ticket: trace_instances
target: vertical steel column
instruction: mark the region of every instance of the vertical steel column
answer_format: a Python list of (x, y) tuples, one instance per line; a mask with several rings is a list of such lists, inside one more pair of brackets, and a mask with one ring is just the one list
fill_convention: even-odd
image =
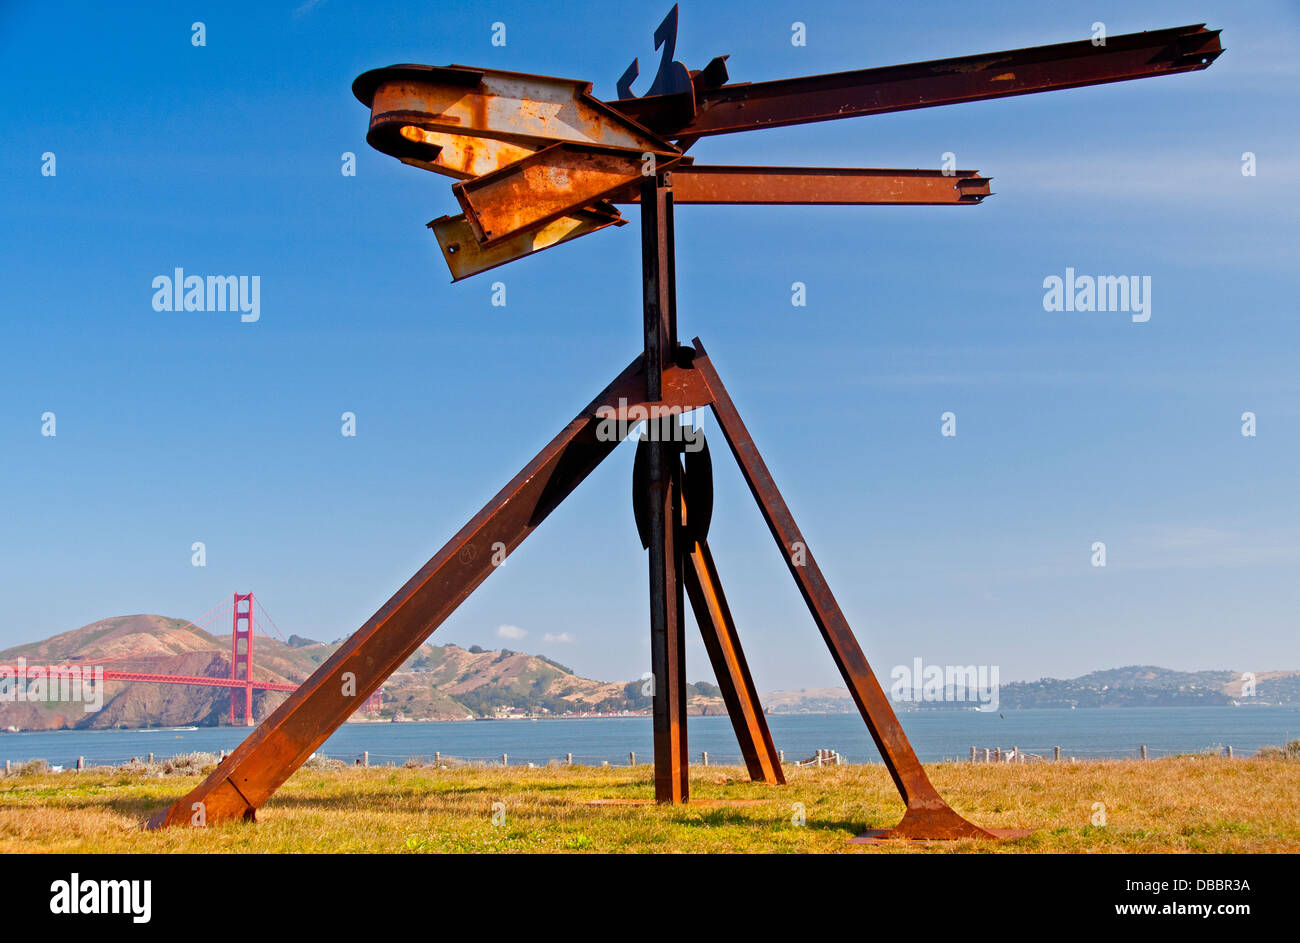
[[(685, 803), (689, 797), (689, 760), (686, 725), (685, 653), (682, 626), (684, 597), (679, 526), (680, 518), (680, 466), (673, 443), (666, 439), (674, 417), (652, 418), (646, 424), (651, 438), (648, 463), (649, 573), (656, 801), (663, 803)], [(666, 174), (646, 177), (642, 184), (640, 205), (642, 241), (646, 399), (651, 403), (663, 400), (663, 372), (673, 363), (677, 348), (673, 253), (671, 178)]]

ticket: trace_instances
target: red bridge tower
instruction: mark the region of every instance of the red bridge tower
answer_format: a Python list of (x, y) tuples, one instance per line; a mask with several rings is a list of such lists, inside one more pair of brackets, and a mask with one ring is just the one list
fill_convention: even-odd
[[(252, 699), (252, 654), (253, 646), (252, 609), (253, 593), (245, 594), (234, 593), (231, 671), (231, 679), (244, 682), (242, 688), (231, 688), (230, 723), (235, 725), (238, 702), (242, 700), (245, 726), (254, 726)], [(241, 652), (241, 639), (245, 643)]]

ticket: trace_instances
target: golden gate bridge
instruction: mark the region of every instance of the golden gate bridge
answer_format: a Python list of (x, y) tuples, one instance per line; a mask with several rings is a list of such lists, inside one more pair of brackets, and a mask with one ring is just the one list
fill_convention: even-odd
[[(234, 726), (240, 713), (245, 726), (254, 726), (253, 691), (294, 692), (299, 684), (254, 680), (253, 675), (254, 627), (260, 628), (264, 636), (269, 637), (265, 627), (254, 615), (254, 605), (259, 610), (281, 641), (288, 643), (263, 606), (250, 593), (234, 593), (231, 600), (211, 610), (197, 621), (187, 623), (184, 628), (204, 629), (222, 615), (228, 607), (232, 607), (232, 632), (229, 677), (138, 672), (104, 668), (102, 676), (104, 681), (174, 684), (227, 688), (231, 691), (229, 720)], [(56, 677), (58, 673), (84, 667), (88, 660), (79, 658), (60, 665), (0, 665), (0, 671), (16, 677), (31, 673), (47, 677)], [(378, 690), (360, 708), (369, 712), (377, 712), (382, 702), (382, 691)], [(126, 661), (133, 658), (150, 657), (142, 653), (95, 660), (96, 670), (104, 663)]]

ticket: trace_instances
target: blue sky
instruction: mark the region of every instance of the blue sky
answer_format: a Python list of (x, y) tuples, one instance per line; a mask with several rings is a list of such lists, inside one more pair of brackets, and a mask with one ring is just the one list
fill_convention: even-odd
[[(1297, 321), (1299, 13), (1295, 4), (1169, 3), (834, 4), (800, 3), (683, 3), (677, 57), (694, 69), (727, 52), (732, 81), (754, 81), (1088, 38), (1095, 20), (1113, 34), (1202, 22), (1224, 29), (1225, 55), (1206, 72), (976, 104), (705, 139), (692, 151), (700, 162), (938, 168), (943, 152), (994, 178), (995, 196), (976, 208), (681, 208), (677, 218), (681, 333), (703, 338), (879, 675), (920, 655), (927, 663), (999, 665), (1003, 681), (1136, 663), (1245, 670), (1300, 667)], [(640, 328), (637, 226), (603, 233), (453, 286), (424, 223), (456, 208), (448, 183), (365, 147), (366, 112), (349, 93), (358, 72), (396, 62), (462, 63), (590, 79), (606, 99), (630, 59), (642, 58), (641, 93), (656, 62), (651, 36), (669, 3), (320, 3), (114, 5), (10, 2), (1, 6), (0, 295), (6, 356), (0, 376), (0, 648), (133, 611), (194, 618), (250, 587), (284, 630), (331, 641), (356, 629), (638, 351)], [(648, 670), (646, 565), (630, 512), (631, 446), (624, 446), (435, 634), (434, 641), (540, 651), (596, 678), (633, 678)], [(760, 689), (839, 684), (838, 676), (718, 436), (712, 545)], [(261, 315), (153, 311), (151, 280), (178, 267), (190, 273), (261, 275)], [(1152, 319), (1138, 325), (1123, 313), (1043, 311), (1044, 277), (1077, 272), (1152, 277)], [(692, 626), (689, 677), (711, 677)], [(356, 412), (358, 436), (340, 436), (341, 412)], [(940, 436), (940, 414), (957, 413), (957, 437)], [(807, 307), (791, 307), (791, 282), (807, 284)], [(489, 304), (494, 279), (507, 283), (507, 306)], [(1092, 542), (1107, 543), (1107, 567), (1091, 566)], [(807, 47), (790, 45), (792, 22), (807, 24)], [(206, 542), (207, 567), (191, 566), (192, 542)], [(1258, 436), (1240, 435), (1244, 411), (1257, 414)], [(43, 412), (56, 412), (57, 437), (41, 436)], [(356, 153), (357, 176), (340, 174), (342, 152)], [(207, 46), (191, 46), (192, 22), (205, 22)], [(41, 176), (42, 153), (56, 154), (57, 176)], [(1256, 153), (1257, 176), (1241, 175), (1244, 151)], [(507, 24), (505, 48), (490, 44), (495, 21)]]

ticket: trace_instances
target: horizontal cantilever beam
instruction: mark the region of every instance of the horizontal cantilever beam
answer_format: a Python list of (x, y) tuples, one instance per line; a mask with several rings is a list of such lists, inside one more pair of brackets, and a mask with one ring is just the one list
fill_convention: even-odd
[[(737, 204), (780, 205), (822, 204), (853, 205), (965, 205), (978, 203), (989, 194), (989, 178), (979, 176), (977, 171), (899, 170), (874, 169), (680, 165), (671, 171), (674, 204)], [(615, 203), (636, 203), (638, 194), (630, 189), (610, 200)]]
[[(975, 171), (901, 170), (833, 168), (760, 167), (687, 165), (678, 163), (671, 172), (674, 204), (719, 205), (975, 205), (990, 194), (989, 179)], [(632, 185), (603, 202), (597, 202), (540, 226), (529, 228), (482, 243), (478, 233), (485, 228), (509, 230), (519, 222), (515, 217), (546, 194), (546, 187), (534, 187), (520, 199), (507, 192), (491, 206), (513, 219), (479, 224), (477, 232), (465, 215), (439, 218), (428, 224), (434, 231), (455, 282), (557, 244), (625, 222), (608, 202), (623, 204), (639, 203), (639, 186)], [(485, 193), (480, 185), (472, 194)]]
[(663, 136), (688, 138), (968, 102), (1205, 69), (1222, 53), (1218, 31), (1196, 25), (1107, 37), (1103, 46), (1087, 40), (932, 61), (758, 83), (731, 84), (697, 93), (695, 116), (683, 124), (669, 94), (613, 101), (606, 104)]

